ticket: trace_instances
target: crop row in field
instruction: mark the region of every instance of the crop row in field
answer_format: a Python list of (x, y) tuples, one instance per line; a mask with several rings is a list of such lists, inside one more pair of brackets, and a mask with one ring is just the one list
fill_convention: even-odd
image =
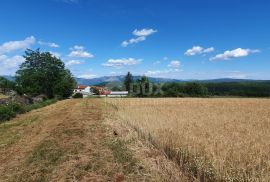
[(107, 99), (106, 102), (114, 106), (117, 116), (133, 127), (144, 137), (148, 139), (157, 147), (164, 151), (168, 157), (175, 161), (189, 174), (196, 177), (202, 181), (270, 181), (270, 100), (266, 99), (197, 99), (193, 98), (177, 99)]

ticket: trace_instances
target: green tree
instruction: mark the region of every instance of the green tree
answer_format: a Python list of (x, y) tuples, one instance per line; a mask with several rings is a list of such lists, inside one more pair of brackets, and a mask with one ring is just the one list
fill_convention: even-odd
[(190, 96), (206, 96), (208, 95), (208, 91), (207, 87), (206, 87), (203, 85), (199, 83), (193, 82), (188, 82), (190, 83), (186, 83), (184, 90), (186, 91), (184, 92)]
[(132, 74), (131, 74), (129, 71), (125, 77), (124, 82), (125, 87), (127, 91), (131, 91), (131, 86), (133, 83), (134, 82)]
[(21, 64), (19, 69), (16, 73), (16, 80), (17, 84), (21, 87), (23, 92), (35, 96), (33, 95), (46, 94), (49, 98), (58, 97), (65, 98), (69, 97), (72, 93), (72, 89), (75, 87), (76, 83), (75, 79), (72, 76), (69, 70), (65, 69), (64, 63), (58, 58), (57, 58), (48, 52), (40, 52), (38, 48), (35, 52), (34, 50), (27, 49), (24, 56), (25, 62)]
[(54, 95), (61, 98), (67, 98), (73, 94), (73, 90), (76, 85), (76, 83), (73, 77), (72, 76), (71, 72), (67, 69), (61, 73), (64, 74), (60, 77), (62, 78), (55, 86), (53, 92), (54, 90)]
[(184, 84), (180, 83), (167, 83), (163, 85), (162, 89), (164, 92), (164, 96), (169, 97), (183, 97), (187, 95), (184, 92)]
[(153, 93), (152, 92), (151, 84), (147, 76), (142, 76), (141, 78), (137, 80), (137, 88), (139, 91), (140, 92), (136, 95), (142, 97), (148, 96)]

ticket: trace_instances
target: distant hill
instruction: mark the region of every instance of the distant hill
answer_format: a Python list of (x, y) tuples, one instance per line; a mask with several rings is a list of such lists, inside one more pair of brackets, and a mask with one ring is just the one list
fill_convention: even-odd
[(7, 78), (6, 79), (11, 81), (15, 81), (15, 77), (13, 76), (3, 75), (1, 76), (0, 74), (0, 78), (1, 77)]
[(211, 83), (228, 83), (232, 82), (230, 83), (235, 82), (233, 83), (238, 82), (270, 82), (270, 80), (259, 80), (245, 79), (241, 79), (225, 78), (220, 78), (218, 79), (203, 80), (199, 80), (199, 82), (208, 83), (206, 82)]
[[(184, 82), (192, 82), (211, 83), (226, 83), (233, 82), (231, 83), (240, 82), (269, 82), (270, 84), (270, 80), (259, 80), (243, 79), (223, 78), (216, 79), (202, 80), (182, 80), (178, 79), (162, 78), (148, 77), (151, 82), (156, 83), (166, 83), (177, 82), (175, 83)], [(95, 78), (90, 79), (80, 78), (75, 78), (78, 84), (83, 85), (105, 85), (113, 83), (116, 85), (120, 85), (124, 80), (125, 75), (121, 75), (117, 76), (106, 76)], [(1, 77), (3, 77), (9, 80), (14, 81), (16, 77), (12, 76), (4, 75)], [(140, 76), (134, 76), (134, 81), (142, 77)]]
[[(98, 85), (102, 83), (120, 82), (123, 82), (125, 77), (124, 75), (119, 75), (121, 76), (107, 76), (96, 78), (88, 79), (80, 78), (76, 78), (78, 84), (87, 85)], [(160, 78), (148, 77), (151, 82), (156, 83), (174, 82), (184, 82), (181, 80), (174, 79)], [(142, 77), (140, 76), (134, 76), (134, 81)]]
[[(215, 79), (203, 80), (184, 80), (176, 79), (162, 78), (148, 77), (151, 82), (156, 83), (166, 83), (177, 82), (175, 83), (184, 82), (192, 82), (211, 83), (228, 83), (233, 82), (231, 83), (244, 82), (270, 82), (270, 80), (261, 80), (243, 79), (224, 78)], [(88, 79), (80, 78), (76, 78), (78, 84), (89, 85), (104, 85), (110, 83), (124, 82), (124, 75), (119, 75), (121, 76), (107, 76), (96, 78)], [(134, 76), (134, 80), (136, 80), (140, 78), (142, 76)]]

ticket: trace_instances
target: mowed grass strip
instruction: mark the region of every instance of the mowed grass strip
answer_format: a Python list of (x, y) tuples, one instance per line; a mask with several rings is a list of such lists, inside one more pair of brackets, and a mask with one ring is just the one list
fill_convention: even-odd
[[(135, 171), (138, 166), (135, 166), (135, 160), (132, 154), (125, 145), (127, 143), (118, 141), (113, 142), (115, 138), (108, 131), (109, 128), (103, 123), (102, 108), (104, 102), (100, 99), (80, 99), (78, 100), (70, 100), (58, 102), (49, 113), (43, 114), (42, 110), (36, 111), (37, 116), (41, 115), (43, 116), (38, 118), (39, 122), (34, 123), (30, 128), (39, 128), (34, 136), (38, 138), (38, 142), (31, 142), (35, 146), (27, 146), (28, 150), (15, 161), (9, 160), (4, 160), (6, 167), (1, 169), (4, 175), (2, 179), (9, 181), (22, 181), (33, 182), (40, 181), (44, 182), (49, 181), (112, 181), (124, 179), (133, 181), (139, 177)], [(23, 123), (28, 123), (31, 121), (18, 123), (11, 121), (9, 122), (21, 127), (19, 131), (24, 131)], [(26, 146), (19, 146), (18, 141), (15, 141), (16, 149), (19, 148), (18, 152)], [(6, 124), (6, 130), (11, 131), (12, 127)], [(28, 133), (23, 133), (25, 142), (27, 138)], [(14, 145), (10, 145), (8, 149), (13, 151)], [(12, 157), (10, 154), (2, 153), (8, 157)], [(47, 128), (46, 122), (52, 126)], [(46, 128), (42, 131), (41, 125)], [(40, 138), (40, 133), (45, 138)], [(34, 138), (28, 138), (31, 140), (37, 140)]]
[(124, 167), (124, 174), (134, 173), (135, 172), (136, 164), (137, 160), (134, 157), (132, 153), (128, 148), (127, 145), (127, 141), (125, 141), (120, 139), (116, 139), (114, 140), (113, 140), (109, 143), (108, 143), (113, 153), (113, 154), (115, 161), (123, 165)]
[(19, 139), (20, 139), (24, 131), (23, 132), (22, 128), (31, 124), (34, 122), (38, 121), (38, 116), (32, 116), (28, 118), (20, 120), (16, 120), (12, 122), (9, 122), (0, 124), (0, 148), (4, 147), (8, 147), (10, 145), (14, 143)]
[(148, 138), (153, 144), (165, 153), (167, 157), (175, 161), (184, 171), (202, 181), (270, 181), (270, 99), (199, 99), (195, 98), (173, 99), (134, 99), (107, 99), (106, 102), (113, 105), (116, 109), (114, 110), (121, 119), (136, 129), (144, 138)]
[[(75, 100), (71, 99), (69, 100), (61, 101), (46, 108), (39, 109), (26, 114), (23, 114), (7, 123), (4, 123), (5, 127), (3, 130), (6, 134), (14, 130), (14, 134), (19, 133), (20, 139), (13, 140), (13, 143), (0, 148), (1, 155), (0, 176), (0, 181), (23, 181), (28, 182), (45, 181), (166, 181), (166, 179), (173, 179), (170, 174), (164, 173), (159, 170), (154, 170), (156, 161), (163, 161), (162, 169), (170, 169), (165, 167), (167, 163), (159, 158), (143, 159), (138, 156), (139, 146), (134, 151), (134, 146), (141, 143), (133, 138), (120, 137), (113, 134), (114, 129), (105, 120), (105, 104), (103, 99), (81, 99)], [(146, 157), (145, 148), (140, 153)]]
[(35, 147), (31, 153), (28, 156), (25, 162), (22, 166), (23, 170), (21, 170), (18, 174), (14, 176), (14, 181), (50, 181), (52, 176), (51, 175), (54, 170), (58, 168), (61, 164), (70, 159), (70, 157), (75, 156), (80, 152), (84, 146), (80, 141), (76, 142), (75, 139), (80, 137), (84, 137), (84, 129), (78, 130), (78, 129), (73, 132), (68, 129), (64, 129), (64, 126), (60, 126), (53, 130), (49, 137), (45, 139)]
[(79, 123), (72, 121), (77, 116), (69, 115), (63, 116), (57, 115), (57, 110), (55, 118), (58, 116), (60, 120), (55, 128), (49, 128), (49, 135), (36, 145), (28, 155), (24, 161), (21, 165), (20, 169), (17, 173), (13, 175), (12, 181), (49, 181), (53, 180), (52, 175), (62, 164), (71, 159), (75, 156), (84, 148), (84, 144), (80, 140), (80, 138), (84, 138), (87, 131), (84, 127), (78, 127)]

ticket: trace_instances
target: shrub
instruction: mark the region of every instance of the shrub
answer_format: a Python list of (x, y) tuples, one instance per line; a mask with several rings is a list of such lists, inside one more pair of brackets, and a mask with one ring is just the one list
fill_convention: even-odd
[(5, 120), (9, 120), (17, 115), (16, 114), (14, 111), (13, 111), (11, 106), (7, 105), (0, 105), (0, 122), (7, 121)]
[(75, 93), (73, 96), (73, 98), (83, 98), (83, 94), (81, 93)]
[(38, 102), (28, 106), (26, 106), (25, 110), (28, 112), (34, 109), (36, 109), (44, 107), (54, 103), (58, 100), (55, 99), (48, 99), (50, 100), (41, 101), (43, 102)]
[(0, 122), (7, 121), (5, 120), (9, 120), (14, 117), (15, 117), (17, 113), (24, 113), (25, 111), (23, 106), (17, 103), (10, 103), (7, 105), (0, 105)]
[(7, 105), (0, 105), (0, 123), (6, 121), (10, 120), (12, 118), (16, 117), (16, 114), (20, 114), (31, 111), (31, 110), (36, 109), (47, 106), (48, 105), (55, 103), (58, 100), (54, 99), (50, 99), (52, 100), (48, 100), (40, 102), (30, 105), (23, 105), (18, 103), (12, 102)]
[(11, 104), (10, 105), (10, 106), (13, 112), (18, 113), (18, 114), (25, 113), (26, 112), (25, 107), (24, 105), (17, 103), (13, 103)]

